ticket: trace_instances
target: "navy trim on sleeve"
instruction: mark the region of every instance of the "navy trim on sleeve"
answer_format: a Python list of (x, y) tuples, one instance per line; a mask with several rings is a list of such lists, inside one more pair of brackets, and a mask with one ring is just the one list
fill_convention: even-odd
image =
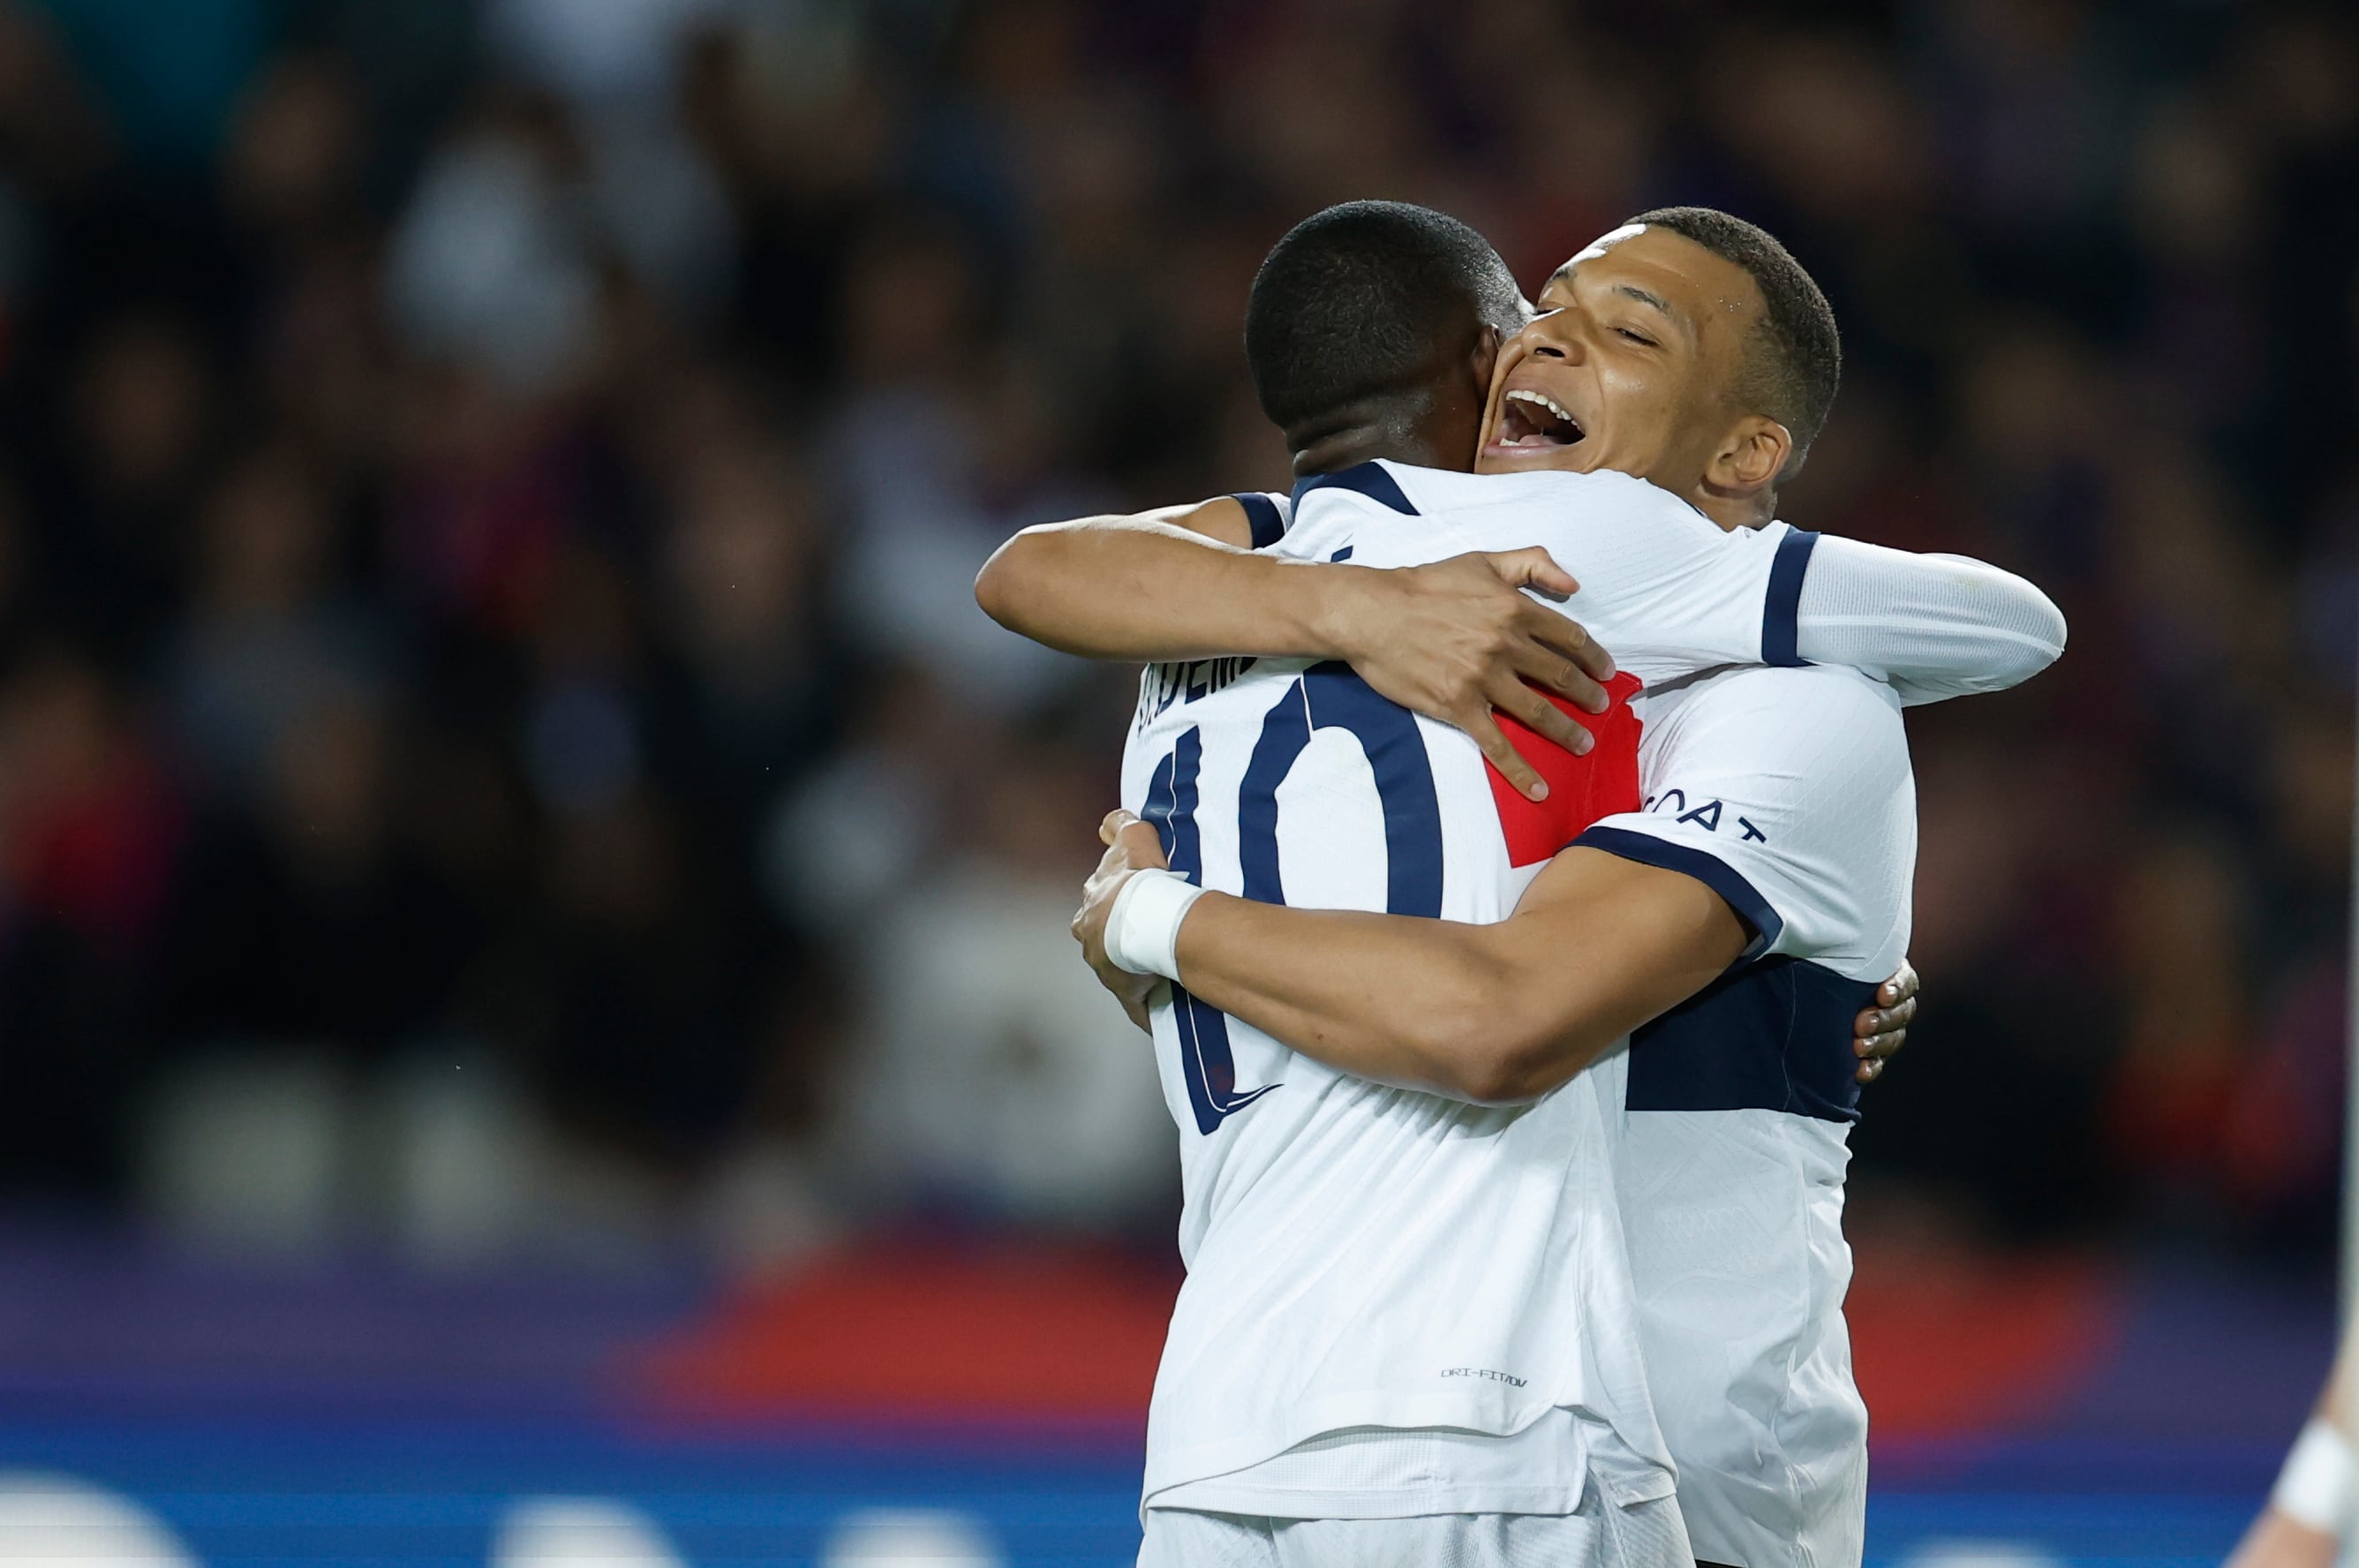
[(1571, 846), (1598, 849), (1635, 862), (1686, 875), (1703, 883), (1724, 900), (1755, 934), (1736, 963), (1746, 964), (1768, 950), (1782, 933), (1784, 920), (1745, 878), (1723, 861), (1702, 850), (1626, 829), (1593, 825), (1579, 835)]
[(1769, 666), (1796, 667), (1807, 663), (1799, 655), (1799, 599), (1810, 558), (1820, 537), (1816, 532), (1791, 530), (1779, 541), (1772, 564), (1766, 593), (1761, 643), (1763, 662)]
[(1233, 496), (1244, 508), (1248, 517), (1252, 549), (1260, 550), (1278, 542), (1286, 531), (1285, 518), (1278, 506), (1268, 495), (1259, 493), (1238, 493)]
[(1306, 493), (1318, 488), (1337, 487), (1352, 490), (1367, 496), (1405, 516), (1419, 516), (1392, 475), (1373, 460), (1331, 473), (1309, 476), (1296, 482), (1291, 497), (1298, 507)]

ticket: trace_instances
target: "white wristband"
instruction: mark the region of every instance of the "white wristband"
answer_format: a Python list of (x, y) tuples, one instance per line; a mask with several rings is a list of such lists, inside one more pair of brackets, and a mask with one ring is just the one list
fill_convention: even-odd
[(1123, 886), (1109, 914), (1104, 941), (1108, 958), (1118, 967), (1131, 973), (1179, 980), (1176, 944), (1180, 927), (1187, 913), (1204, 890), (1167, 869), (1147, 869), (1134, 874)]
[(2327, 1421), (2314, 1418), (2307, 1424), (2288, 1455), (2270, 1497), (2271, 1505), (2281, 1514), (2314, 1530), (2341, 1538), (2351, 1526), (2354, 1499), (2354, 1479), (2359, 1479), (2352, 1445), (2341, 1431)]

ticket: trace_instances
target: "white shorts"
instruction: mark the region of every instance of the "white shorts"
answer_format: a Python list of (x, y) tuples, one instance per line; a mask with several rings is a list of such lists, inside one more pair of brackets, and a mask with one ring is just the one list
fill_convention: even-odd
[(1449, 1514), (1373, 1519), (1284, 1519), (1158, 1508), (1148, 1511), (1138, 1568), (1691, 1568), (1694, 1562), (1675, 1498), (1665, 1498), (1620, 1508), (1602, 1502), (1593, 1486), (1580, 1512), (1571, 1515), (1498, 1515)]

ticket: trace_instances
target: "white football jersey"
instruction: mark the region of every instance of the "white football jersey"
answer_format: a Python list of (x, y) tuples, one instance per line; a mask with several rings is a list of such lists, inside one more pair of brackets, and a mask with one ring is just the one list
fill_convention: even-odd
[[(1356, 1429), (1441, 1429), (1503, 1438), (1558, 1415), (1566, 1464), (1538, 1474), (1458, 1476), (1446, 1443), (1416, 1497), (1306, 1496), (1299, 1518), (1394, 1511), (1571, 1512), (1592, 1475), (1616, 1504), (1669, 1495), (1672, 1473), (1647, 1399), (1608, 1142), (1623, 1099), (1618, 1055), (1530, 1106), (1486, 1108), (1358, 1080), (1312, 1062), (1175, 988), (1153, 1011), (1158, 1069), (1183, 1141), (1185, 1285), (1177, 1305), (1151, 1407), (1145, 1502), (1207, 1506), (1192, 1483), (1243, 1475), (1308, 1441)], [(1172, 868), (1208, 887), (1274, 902), (1484, 921), (1504, 919), (1538, 868), (1598, 814), (1637, 804), (1636, 727), (1621, 706), (1576, 774), (1627, 783), (1586, 794), (1557, 753), (1549, 802), (1534, 806), (1495, 779), (1470, 738), (1390, 704), (1339, 663), (1224, 658), (1149, 670), (1125, 757), (1124, 802), (1159, 827)], [(1810, 538), (1782, 527), (1729, 535), (1668, 494), (1621, 474), (1479, 476), (1374, 463), (1304, 484), (1277, 550), (1307, 559), (1402, 567), (1471, 550), (1547, 546), (1583, 583), (1567, 609), (1617, 655), (1617, 689), (1655, 681), (1795, 650), (1794, 615)], [(1286, 520), (1279, 506), (1256, 497), (1248, 506), (1272, 529)]]
[(1853, 1019), (1907, 953), (1917, 839), (1913, 780), (1896, 694), (1844, 669), (1751, 669), (1657, 685), (1633, 702), (1643, 720), (1641, 811), (1602, 820), (1576, 843), (1697, 877), (1720, 892), (1756, 933), (1745, 960), (1709, 988), (1633, 1033), (1624, 1085), (1625, 1119), (1616, 1144), (1627, 1243), (1655, 1409), (1679, 1467), (1679, 1499), (1699, 1560), (1758, 1568), (1858, 1564), (1864, 1549), (1866, 1414), (1854, 1384), (1842, 1305), (1852, 1267), (1841, 1224), (1849, 1126), (1856, 1115)]

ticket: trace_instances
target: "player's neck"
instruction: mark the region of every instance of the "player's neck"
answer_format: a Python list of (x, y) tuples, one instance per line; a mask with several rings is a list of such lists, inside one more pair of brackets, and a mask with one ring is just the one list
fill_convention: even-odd
[(1297, 480), (1335, 472), (1379, 458), (1409, 465), (1463, 471), (1470, 467), (1471, 442), (1462, 439), (1462, 432), (1451, 431), (1448, 437), (1427, 428), (1427, 421), (1374, 410), (1370, 417), (1333, 425), (1307, 440), (1294, 440), (1293, 473)]
[(1714, 492), (1707, 486), (1699, 486), (1685, 496), (1704, 516), (1726, 531), (1762, 528), (1775, 519), (1775, 493), (1765, 491), (1743, 495)]

